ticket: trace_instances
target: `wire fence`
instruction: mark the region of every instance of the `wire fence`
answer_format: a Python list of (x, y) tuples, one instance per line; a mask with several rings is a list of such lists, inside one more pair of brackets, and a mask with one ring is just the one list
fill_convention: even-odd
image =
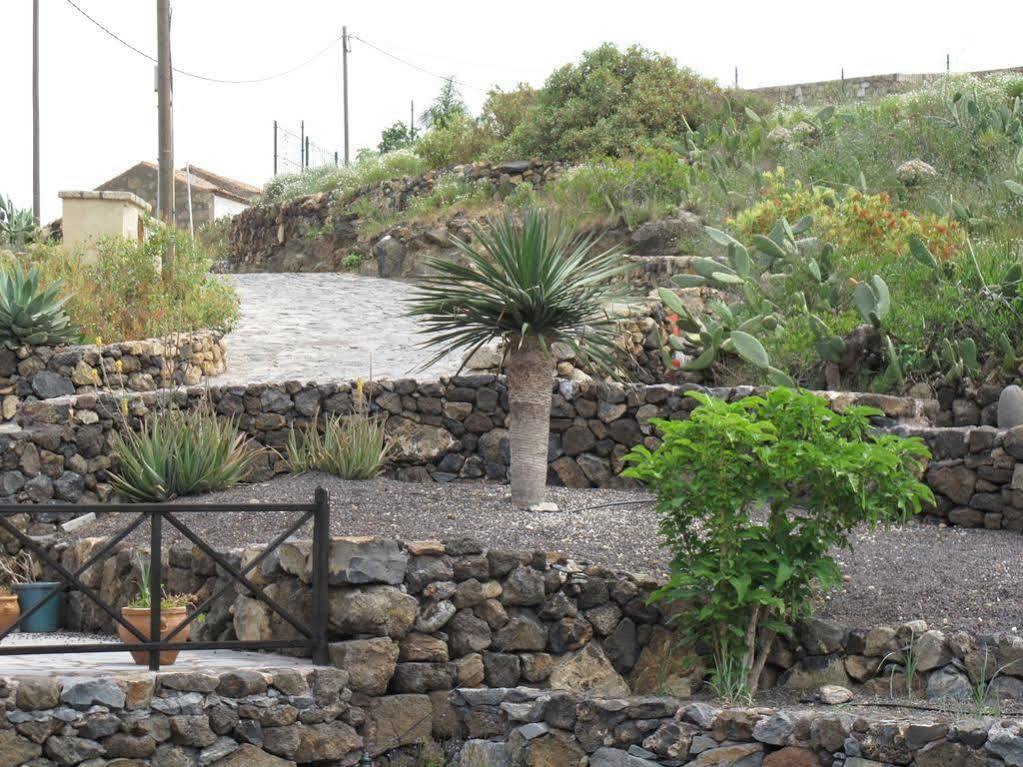
[(320, 144), (312, 140), (306, 132), (303, 120), (297, 132), (281, 125), (275, 120), (273, 124), (273, 174), (300, 173), (308, 168), (339, 164), (339, 154), (338, 150)]

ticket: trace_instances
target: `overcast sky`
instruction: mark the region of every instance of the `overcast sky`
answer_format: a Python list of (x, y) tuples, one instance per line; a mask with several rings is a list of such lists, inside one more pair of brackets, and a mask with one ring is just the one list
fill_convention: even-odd
[[(172, 48), (175, 67), (223, 79), (253, 79), (289, 69), (330, 43), (347, 23), (349, 32), (430, 72), (460, 78), (466, 99), (475, 111), (493, 83), (508, 88), (523, 80), (539, 86), (551, 70), (604, 41), (642, 45), (674, 56), (680, 63), (729, 85), (737, 65), (741, 85), (748, 87), (837, 77), (842, 66), (848, 75), (942, 70), (948, 52), (954, 71), (1023, 65), (1019, 39), (1023, 6), (1006, 1), (868, 0), (845, 4), (791, 0), (716, 3), (582, 0), (447, 1), (233, 0), (173, 0)], [(41, 0), (42, 198), (44, 221), (60, 215), (59, 189), (91, 189), (140, 160), (156, 160), (157, 130), (153, 64), (115, 41), (75, 11), (66, 0)], [(339, 44), (310, 64), (285, 77), (258, 84), (215, 84), (175, 75), (176, 165), (191, 163), (259, 185), (272, 174), (272, 121), (297, 131), (302, 119), (312, 140), (332, 150), (342, 146)], [(0, 105), (0, 192), (24, 207), (31, 206), (31, 0), (0, 0), (0, 70), (4, 76), (4, 95)], [(353, 40), (350, 58), (351, 149), (376, 145), (382, 127), (408, 116), (410, 99), (418, 109), (434, 97), (441, 81)], [(155, 0), (74, 0), (85, 11), (148, 54), (156, 53)]]

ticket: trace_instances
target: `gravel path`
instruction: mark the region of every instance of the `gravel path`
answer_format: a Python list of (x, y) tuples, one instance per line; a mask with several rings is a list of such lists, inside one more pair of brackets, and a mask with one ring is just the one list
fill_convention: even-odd
[[(333, 530), (337, 535), (380, 534), (408, 540), (473, 536), (493, 547), (558, 550), (577, 559), (637, 572), (661, 575), (667, 571), (669, 556), (660, 545), (649, 496), (642, 492), (594, 489), (549, 488), (549, 495), (563, 510), (556, 513), (524, 513), (510, 507), (507, 486), (486, 483), (410, 484), (381, 478), (364, 482), (347, 482), (324, 474), (283, 477), (206, 496), (209, 502), (292, 502), (311, 498), (317, 484), (331, 491)], [(936, 627), (982, 631), (1023, 629), (1023, 597), (1015, 577), (1023, 565), (1023, 537), (1007, 531), (967, 530), (914, 523), (884, 532), (859, 531), (854, 537), (854, 552), (844, 550), (834, 553), (849, 581), (820, 604), (817, 614), (854, 626), (866, 627), (921, 618)], [(188, 520), (210, 540), (226, 547), (268, 541), (283, 527), (289, 514), (260, 516), (258, 526), (246, 515), (189, 515)], [(90, 537), (124, 526), (111, 515), (75, 534)]]
[[(416, 323), (405, 315), (404, 301), (413, 287), (409, 283), (342, 273), (283, 273), (279, 274), (241, 274), (228, 276), (238, 291), (242, 312), (236, 328), (226, 337), (228, 366), (226, 374), (210, 379), (211, 383), (253, 383), (299, 380), (329, 381), (371, 377), (378, 378), (405, 378), (433, 355), (421, 349)], [(443, 359), (422, 373), (427, 377), (449, 374), (457, 370), (460, 360), (457, 356)]]

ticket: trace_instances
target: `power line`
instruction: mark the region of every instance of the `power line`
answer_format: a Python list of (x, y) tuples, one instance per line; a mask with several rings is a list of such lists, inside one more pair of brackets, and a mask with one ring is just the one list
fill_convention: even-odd
[(450, 81), (462, 86), (487, 94), (490, 89), (483, 88), (463, 81), (453, 77), (440, 74), (427, 69), (388, 51), (380, 47), (360, 36), (354, 34), (350, 34), (348, 39), (356, 39), (380, 53), (413, 69), (444, 81)]
[[(334, 47), (341, 39), (340, 34), (327, 45), (312, 56), (293, 67), (267, 76), (247, 79), (231, 79), (219, 78), (175, 68), (174, 72), (183, 76), (208, 82), (222, 84), (252, 84), (265, 82), (286, 76), (308, 65)], [(93, 17), (72, 0), (65, 0), (72, 8), (114, 40), (141, 56), (156, 64), (157, 59), (118, 35), (102, 23)]]

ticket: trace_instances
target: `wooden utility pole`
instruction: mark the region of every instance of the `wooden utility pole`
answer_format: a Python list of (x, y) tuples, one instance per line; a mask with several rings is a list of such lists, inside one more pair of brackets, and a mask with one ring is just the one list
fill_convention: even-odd
[(347, 27), (343, 25), (342, 32), (342, 68), (343, 90), (343, 120), (344, 142), (344, 164), (348, 167), (350, 158), (349, 151), (349, 118), (348, 95), (348, 64), (349, 42), (347, 31)]
[(412, 141), (415, 137), (415, 129), (414, 106), (414, 100), (410, 100), (410, 110), (409, 133), (409, 137)]
[[(158, 119), (159, 201), (159, 215), (168, 227), (175, 227), (173, 128), (173, 112), (171, 46), (170, 37), (170, 0), (157, 0), (157, 39)], [(173, 239), (169, 238), (163, 264), (165, 270), (173, 268), (174, 253)]]
[(36, 225), (40, 225), (41, 221), (40, 161), (40, 115), (39, 92), (39, 0), (33, 0), (33, 70), (32, 89), (33, 111), (33, 214)]

